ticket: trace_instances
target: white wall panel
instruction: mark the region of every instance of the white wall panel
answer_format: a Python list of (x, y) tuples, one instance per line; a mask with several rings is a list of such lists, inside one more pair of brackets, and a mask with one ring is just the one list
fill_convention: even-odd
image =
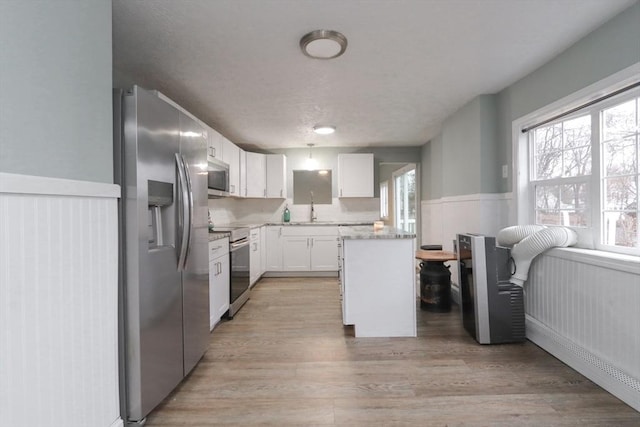
[(557, 250), (537, 257), (532, 264), (525, 288), (525, 306), (528, 319), (527, 334), (529, 338), (640, 411), (640, 275), (631, 268), (626, 271), (612, 269), (586, 262), (569, 259)]
[[(495, 236), (499, 230), (509, 225), (509, 205), (512, 194), (478, 194), (443, 198), (421, 202), (422, 234), (422, 244), (442, 244), (444, 250), (453, 250), (453, 241), (458, 233), (477, 233)], [(457, 288), (458, 278), (456, 262), (449, 262), (455, 292)]]
[(0, 326), (0, 424), (14, 426), (59, 426), (62, 419), (65, 426), (110, 426), (119, 424), (117, 345), (117, 197), (87, 197), (5, 193), (0, 185)]

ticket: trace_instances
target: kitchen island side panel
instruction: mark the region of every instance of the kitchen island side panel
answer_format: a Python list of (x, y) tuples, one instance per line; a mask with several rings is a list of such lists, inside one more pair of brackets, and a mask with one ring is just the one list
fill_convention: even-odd
[(414, 263), (415, 239), (344, 239), (345, 293), (346, 310), (349, 316), (349, 323), (353, 323), (356, 337), (389, 337), (396, 336), (413, 337), (417, 336), (416, 314), (415, 268)]

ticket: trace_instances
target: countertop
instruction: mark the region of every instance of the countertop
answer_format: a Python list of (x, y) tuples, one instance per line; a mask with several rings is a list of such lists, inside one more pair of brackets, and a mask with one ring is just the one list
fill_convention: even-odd
[(209, 242), (210, 242), (222, 239), (228, 237), (229, 237), (230, 233), (228, 232), (217, 232), (213, 231), (215, 232), (209, 232)]
[(435, 261), (442, 262), (446, 261), (457, 260), (457, 257), (455, 253), (449, 251), (435, 250), (417, 250), (415, 256), (416, 259), (427, 261)]
[(368, 226), (350, 226), (340, 227), (339, 231), (340, 235), (343, 239), (412, 239), (417, 236), (413, 233), (409, 233), (403, 230), (386, 226), (379, 230), (374, 230), (372, 225)]
[(315, 221), (313, 222), (290, 222), (286, 223), (282, 222), (262, 222), (250, 223), (242, 222), (226, 224), (218, 224), (219, 227), (240, 227), (255, 228), (263, 226), (372, 226), (374, 221)]

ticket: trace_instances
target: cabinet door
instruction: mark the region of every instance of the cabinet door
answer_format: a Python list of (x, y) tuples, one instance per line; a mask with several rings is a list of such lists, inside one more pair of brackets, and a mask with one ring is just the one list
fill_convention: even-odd
[(216, 318), (216, 295), (215, 295), (217, 280), (218, 272), (218, 268), (217, 259), (209, 261), (209, 301), (210, 323), (210, 329), (211, 331), (219, 320), (219, 318)]
[(251, 241), (250, 246), (250, 287), (259, 279), (260, 275), (260, 261), (261, 255), (260, 246), (260, 242), (259, 238)]
[(259, 198), (264, 198), (266, 194), (266, 156), (260, 153), (246, 152), (246, 197)]
[(207, 155), (208, 159), (223, 160), (223, 139), (222, 135), (213, 129), (209, 128), (208, 131), (208, 148)]
[(266, 249), (265, 253), (266, 267), (266, 271), (283, 271), (283, 255), (282, 232), (282, 226), (268, 226), (266, 229)]
[(374, 158), (372, 153), (350, 153), (348, 154), (338, 154), (338, 197), (373, 197), (374, 191)]
[(240, 149), (239, 150), (240, 167), (239, 170), (239, 187), (240, 185), (239, 196), (242, 197), (247, 197), (247, 184), (246, 175), (247, 171), (246, 164), (246, 154), (244, 150)]
[(222, 147), (223, 161), (229, 165), (229, 191), (230, 195), (239, 197), (241, 195), (240, 191), (241, 187), (240, 182), (240, 148), (226, 138), (222, 137), (222, 141), (223, 149)]
[(265, 273), (266, 269), (266, 227), (264, 226), (260, 228), (260, 247), (261, 251), (260, 262), (260, 274), (261, 276)]
[(286, 157), (282, 154), (268, 154), (266, 157), (266, 198), (287, 198), (286, 173)]
[(282, 238), (283, 250), (283, 271), (310, 271), (310, 238), (305, 236), (285, 236)]
[(338, 249), (338, 241), (336, 236), (315, 236), (311, 238), (311, 271), (338, 271), (338, 258), (339, 254)]
[(210, 263), (210, 330), (215, 326), (229, 308), (230, 300), (230, 269), (229, 254), (227, 253)]
[(228, 252), (223, 255), (209, 262), (209, 296), (210, 318), (210, 331), (216, 325), (224, 314), (229, 309), (230, 297), (230, 270), (229, 255)]

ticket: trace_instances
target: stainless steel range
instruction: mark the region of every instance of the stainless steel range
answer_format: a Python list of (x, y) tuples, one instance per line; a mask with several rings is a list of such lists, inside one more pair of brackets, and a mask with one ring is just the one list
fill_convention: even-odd
[(230, 289), (230, 299), (229, 318), (233, 317), (249, 298), (250, 270), (249, 256), (250, 258), (249, 237), (250, 229), (247, 227), (215, 227), (213, 232), (225, 232), (229, 233), (230, 247), (231, 270)]

